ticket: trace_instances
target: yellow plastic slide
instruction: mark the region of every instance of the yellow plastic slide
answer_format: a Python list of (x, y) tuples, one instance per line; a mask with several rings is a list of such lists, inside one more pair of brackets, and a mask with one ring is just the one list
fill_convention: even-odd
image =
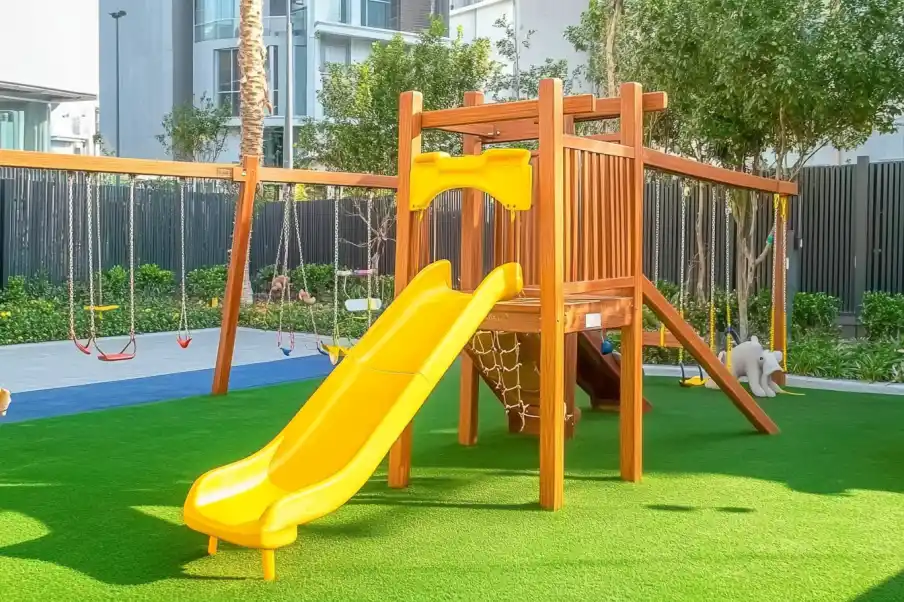
[(334, 511), (350, 499), (370, 478), (393, 444), (496, 303), (516, 296), (523, 288), (521, 266), (509, 263), (493, 270), (472, 295), (452, 290), (450, 262), (440, 260), (420, 272), (315, 392), (286, 427), (264, 448), (247, 458), (205, 473), (193, 484), (184, 506), (184, 520), (190, 528), (210, 536), (210, 552), (215, 554), (217, 539), (264, 550), (264, 573), (267, 580), (275, 577), (274, 549), (293, 543), (297, 537), (297, 527)]

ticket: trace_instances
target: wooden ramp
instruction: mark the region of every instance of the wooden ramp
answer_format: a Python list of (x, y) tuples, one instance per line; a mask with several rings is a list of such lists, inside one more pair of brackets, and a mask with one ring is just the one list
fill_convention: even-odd
[[(580, 334), (578, 341), (577, 366), (577, 385), (583, 389), (590, 397), (591, 407), (595, 410), (614, 412), (618, 412), (620, 408), (621, 373), (620, 364), (617, 358), (611, 354), (603, 355), (600, 350), (602, 339), (601, 331), (585, 331)], [(644, 398), (643, 403), (643, 410), (646, 414), (653, 406)]]
[(777, 426), (752, 397), (730, 373), (688, 323), (683, 320), (678, 312), (648, 279), (644, 279), (643, 290), (644, 302), (659, 318), (682, 345), (697, 361), (720, 388), (732, 401), (738, 409), (761, 433), (776, 434), (780, 431)]

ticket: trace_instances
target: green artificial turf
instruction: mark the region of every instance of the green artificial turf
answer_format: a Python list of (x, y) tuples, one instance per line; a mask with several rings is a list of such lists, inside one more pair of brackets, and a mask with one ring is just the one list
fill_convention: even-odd
[(484, 390), (479, 446), (467, 449), (456, 444), (457, 370), (450, 372), (416, 420), (413, 484), (407, 491), (390, 491), (380, 473), (339, 512), (300, 529), (298, 543), (277, 553), (278, 581), (262, 582), (258, 553), (224, 544), (216, 557), (205, 556), (206, 538), (181, 525), (181, 505), (192, 481), (204, 471), (255, 451), (284, 425), (317, 383), (311, 382), (235, 393), (223, 399), (199, 398), (0, 426), (0, 600), (233, 600), (694, 600), (904, 600), (904, 398), (810, 391), (803, 397), (780, 397), (764, 405), (784, 431), (777, 437), (757, 436), (722, 394), (702, 389), (684, 390), (669, 380), (647, 379), (647, 395), (656, 408), (646, 416), (645, 479), (640, 485), (617, 480), (617, 416), (585, 413), (576, 439), (567, 443), (566, 506), (558, 514), (537, 510), (537, 442), (505, 433), (501, 406)]

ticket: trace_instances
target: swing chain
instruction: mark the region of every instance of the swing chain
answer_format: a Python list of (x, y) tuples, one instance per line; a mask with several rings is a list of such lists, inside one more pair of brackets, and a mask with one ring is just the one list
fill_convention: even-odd
[[(129, 194), (129, 276), (130, 320), (130, 340), (134, 341), (135, 335), (135, 282), (134, 253), (135, 191), (137, 176), (133, 174), (131, 178)], [(89, 255), (92, 252), (89, 246)]]
[[(685, 304), (685, 274), (686, 268), (685, 264), (686, 258), (686, 231), (687, 227), (686, 220), (687, 198), (690, 193), (690, 188), (682, 181), (681, 198), (680, 229), (680, 261), (679, 270), (680, 274), (679, 287), (679, 309), (680, 317), (684, 320)], [(683, 347), (679, 347), (678, 353), (679, 357), (679, 364), (683, 363)]]
[(709, 283), (710, 287), (709, 298), (709, 326), (710, 348), (715, 354), (717, 347), (716, 324), (715, 296), (716, 256), (716, 226), (717, 196), (714, 186), (711, 190), (711, 210), (710, 247), (710, 276)]
[(86, 206), (88, 263), (89, 269), (89, 304), (90, 336), (93, 340), (96, 335), (95, 310), (95, 286), (93, 270), (94, 265), (93, 260), (93, 198), (89, 177), (86, 173)]
[(101, 205), (100, 192), (97, 174), (91, 174), (94, 187), (94, 194), (96, 205), (96, 214), (97, 266), (98, 305), (104, 305), (103, 296), (103, 283), (102, 260), (102, 242), (101, 219)]
[(181, 311), (179, 328), (181, 336), (183, 331), (188, 339), (191, 337), (187, 312), (186, 272), (185, 235), (185, 191), (186, 183), (184, 179), (180, 179), (180, 248), (181, 270)]
[(339, 338), (338, 314), (339, 310), (339, 232), (340, 202), (342, 194), (342, 187), (335, 187), (334, 192), (334, 261), (333, 322), (333, 344), (338, 347), (340, 343)]
[[(282, 185), (283, 207), (283, 216), (282, 231), (279, 240), (277, 252), (276, 269), (276, 274), (288, 276), (288, 257), (290, 221), (290, 199), (288, 185)], [(281, 346), (283, 328), (285, 303), (290, 285), (287, 277), (281, 290), (280, 295), (278, 331), (278, 339), (277, 344)]]
[(372, 313), (373, 275), (375, 268), (372, 264), (373, 257), (372, 244), (372, 233), (371, 226), (373, 203), (373, 191), (368, 189), (367, 202), (367, 219), (366, 223), (367, 229), (367, 295), (367, 328), (371, 328), (373, 316)]
[(732, 327), (731, 308), (731, 299), (729, 293), (731, 289), (731, 216), (732, 214), (729, 190), (726, 187), (725, 194), (725, 268), (726, 314), (726, 335), (725, 339), (726, 359), (725, 365), (730, 371), (731, 365), (731, 353), (733, 340), (729, 331)]
[[(302, 246), (300, 224), (298, 215), (293, 202), (292, 209), (292, 214), (299, 255), (299, 264), (301, 269), (302, 285), (307, 295), (311, 294), (308, 284)], [(312, 326), (312, 330), (316, 340), (319, 345), (319, 339), (313, 307), (311, 304), (307, 304)], [(291, 195), (293, 199), (295, 198), (294, 185), (291, 185)], [(289, 236), (287, 232), (286, 239), (286, 244), (289, 245)]]

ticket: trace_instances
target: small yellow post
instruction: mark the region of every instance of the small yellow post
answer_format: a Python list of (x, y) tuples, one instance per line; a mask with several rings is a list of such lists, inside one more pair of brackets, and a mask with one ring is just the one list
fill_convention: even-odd
[(264, 581), (271, 581), (275, 580), (276, 576), (275, 554), (275, 550), (266, 550), (262, 550), (262, 561), (264, 577)]
[(218, 548), (218, 540), (215, 536), (210, 536), (208, 544), (208, 555), (216, 555)]

